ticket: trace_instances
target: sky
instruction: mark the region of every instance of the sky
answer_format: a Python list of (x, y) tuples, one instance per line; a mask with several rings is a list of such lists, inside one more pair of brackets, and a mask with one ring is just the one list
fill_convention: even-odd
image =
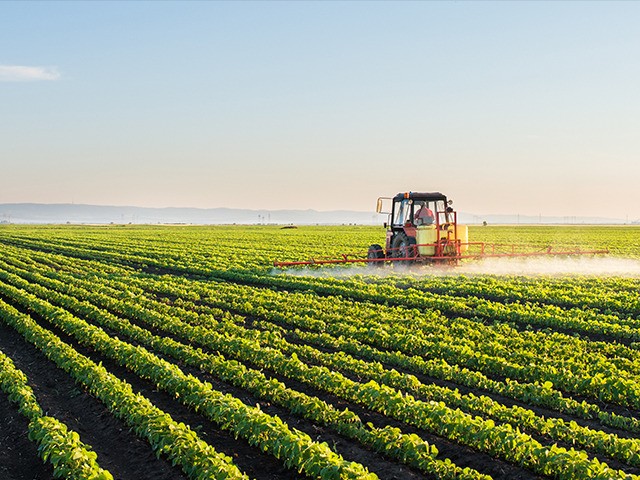
[(160, 207), (345, 210), (374, 211), (377, 198), (405, 191), (440, 191), (450, 197), (458, 211), (489, 214), (592, 216), (640, 220), (640, 2), (366, 1), (114, 2), (0, 2), (0, 203), (66, 203)]

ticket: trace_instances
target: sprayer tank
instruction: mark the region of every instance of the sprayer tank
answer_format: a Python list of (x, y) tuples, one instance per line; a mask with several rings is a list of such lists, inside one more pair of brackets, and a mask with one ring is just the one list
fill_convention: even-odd
[(453, 224), (442, 225), (438, 236), (436, 225), (422, 225), (416, 228), (416, 242), (418, 245), (418, 251), (421, 256), (434, 256), (436, 252), (435, 244), (440, 240), (448, 240), (451, 242), (455, 240), (460, 241), (460, 252), (463, 253), (468, 250), (468, 226), (464, 225), (457, 225), (457, 229)]

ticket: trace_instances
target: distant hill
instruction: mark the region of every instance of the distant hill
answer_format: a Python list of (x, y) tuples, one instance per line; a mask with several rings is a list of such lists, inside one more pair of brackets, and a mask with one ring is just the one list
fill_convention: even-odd
[(154, 208), (123, 206), (103, 206), (72, 204), (0, 204), (0, 221), (5, 223), (66, 224), (108, 224), (112, 223), (159, 224), (262, 224), (270, 223), (279, 224), (346, 224), (351, 223), (367, 225), (381, 224), (384, 218), (372, 212), (340, 211), (332, 211), (322, 212), (314, 210), (258, 210), (223, 208), (200, 209), (196, 208)]
[[(154, 208), (123, 206), (104, 206), (73, 204), (44, 204), (22, 203), (20, 204), (0, 204), (0, 223), (41, 224), (126, 224), (258, 224), (337, 225), (343, 224), (380, 225), (386, 220), (385, 216), (370, 212), (363, 212), (343, 210), (335, 211), (295, 210), (258, 210), (223, 208), (200, 209), (196, 208)], [(626, 223), (619, 219), (584, 217), (554, 217), (514, 215), (482, 215), (459, 212), (459, 223), (472, 224), (481, 224), (485, 221), (489, 224), (620, 224)]]

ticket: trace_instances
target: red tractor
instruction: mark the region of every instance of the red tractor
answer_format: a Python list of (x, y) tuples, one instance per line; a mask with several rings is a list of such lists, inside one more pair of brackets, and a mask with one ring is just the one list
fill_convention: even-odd
[[(398, 193), (394, 198), (382, 197), (378, 199), (376, 212), (389, 215), (388, 221), (384, 225), (387, 230), (385, 249), (376, 243), (369, 247), (367, 258), (373, 262), (391, 260), (398, 262), (416, 262), (455, 263), (468, 249), (468, 227), (457, 223), (457, 215), (451, 206), (452, 202), (444, 194), (437, 192), (420, 193), (416, 192)], [(391, 201), (390, 211), (384, 211), (386, 201)]]

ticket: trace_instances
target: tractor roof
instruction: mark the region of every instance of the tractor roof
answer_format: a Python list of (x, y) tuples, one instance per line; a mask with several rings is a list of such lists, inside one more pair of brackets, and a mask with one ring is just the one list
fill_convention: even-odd
[(408, 192), (404, 193), (399, 193), (392, 199), (395, 201), (399, 201), (408, 198), (414, 200), (420, 200), (435, 201), (442, 200), (446, 202), (447, 199), (445, 195), (439, 192)]

